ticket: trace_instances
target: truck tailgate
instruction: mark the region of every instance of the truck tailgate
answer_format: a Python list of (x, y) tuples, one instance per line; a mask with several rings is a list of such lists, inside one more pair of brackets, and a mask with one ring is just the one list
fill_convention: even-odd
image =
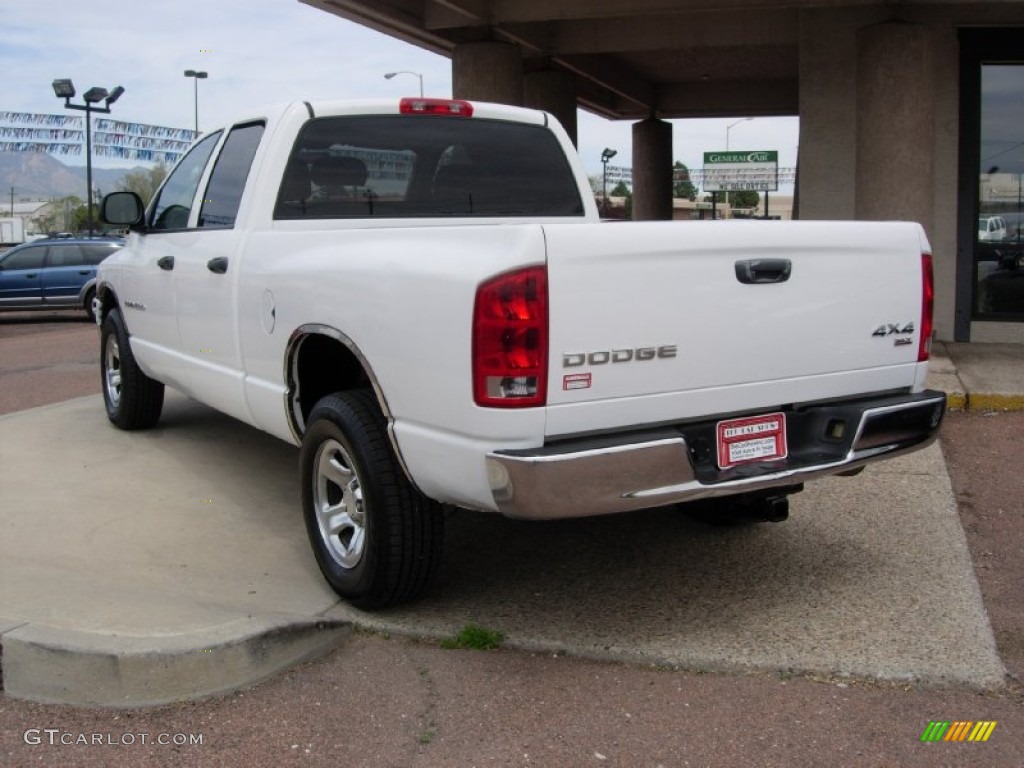
[(857, 394), (911, 389), (917, 373), (922, 304), (921, 252), (929, 250), (922, 230), (917, 224), (846, 222), (659, 222), (545, 227), (550, 297), (548, 408), (547, 435), (554, 436), (778, 407)]

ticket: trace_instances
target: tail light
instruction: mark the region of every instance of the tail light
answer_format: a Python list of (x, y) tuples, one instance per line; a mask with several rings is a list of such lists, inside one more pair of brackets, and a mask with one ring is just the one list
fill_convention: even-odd
[(931, 254), (922, 253), (922, 277), (923, 281), (922, 298), (922, 313), (920, 327), (920, 336), (918, 362), (929, 361), (933, 329), (934, 293), (933, 258)]
[(473, 318), (472, 372), (475, 403), (480, 406), (514, 408), (546, 405), (548, 342), (548, 304), (546, 267), (536, 266), (500, 275), (480, 285), (476, 294)]
[(441, 99), (435, 98), (416, 98), (408, 97), (400, 100), (400, 114), (406, 114), (439, 115), (469, 117), (473, 116), (473, 107), (470, 102), (462, 100)]

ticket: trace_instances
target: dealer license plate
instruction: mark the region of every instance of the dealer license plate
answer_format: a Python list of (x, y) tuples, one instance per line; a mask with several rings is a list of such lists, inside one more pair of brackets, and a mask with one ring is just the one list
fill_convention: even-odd
[(717, 424), (718, 467), (724, 469), (751, 462), (782, 459), (788, 456), (785, 413), (777, 413), (768, 415), (729, 420)]

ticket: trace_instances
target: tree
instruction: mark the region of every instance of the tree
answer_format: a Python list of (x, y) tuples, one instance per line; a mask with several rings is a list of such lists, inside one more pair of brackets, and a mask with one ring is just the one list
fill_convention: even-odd
[(609, 197), (619, 197), (624, 198), (624, 219), (632, 219), (632, 212), (633, 198), (631, 189), (623, 181), (619, 181), (616, 185), (609, 193)]
[(143, 169), (125, 174), (118, 183), (118, 189), (124, 191), (133, 191), (139, 196), (147, 206), (168, 173), (168, 167), (161, 163), (147, 169)]
[(86, 207), (82, 199), (75, 195), (70, 195), (51, 201), (48, 213), (38, 219), (38, 227), (42, 232), (77, 231), (79, 221), (84, 222), (86, 218)]
[(676, 161), (673, 166), (673, 197), (678, 198), (687, 199), (692, 201), (696, 199), (697, 195), (697, 189), (690, 179), (690, 173), (688, 167), (682, 162)]
[(730, 202), (733, 209), (740, 208), (757, 208), (760, 198), (758, 191), (747, 190), (739, 191), (730, 192), (729, 197)]
[[(85, 204), (81, 204), (73, 209), (72, 214), (73, 220), (72, 231), (78, 233), (88, 231), (90, 227), (88, 208)], [(98, 211), (98, 207), (95, 203), (93, 206), (93, 227), (97, 228), (99, 224), (97, 215)]]

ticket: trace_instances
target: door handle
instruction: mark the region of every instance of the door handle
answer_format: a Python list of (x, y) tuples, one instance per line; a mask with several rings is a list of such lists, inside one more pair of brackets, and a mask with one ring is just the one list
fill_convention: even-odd
[(174, 267), (174, 256), (165, 256), (160, 258), (157, 262), (157, 266), (161, 269), (167, 271), (171, 271)]
[(745, 284), (772, 284), (785, 282), (790, 278), (792, 269), (791, 261), (787, 259), (752, 259), (735, 262), (735, 273), (738, 280)]
[(30, 273), (25, 275), (26, 279), (32, 279), (38, 277), (38, 273)]
[(90, 270), (81, 270), (77, 273), (80, 275), (88, 275), (90, 274)]
[(225, 257), (217, 257), (207, 261), (207, 266), (210, 271), (216, 274), (225, 274), (228, 268), (228, 259)]

